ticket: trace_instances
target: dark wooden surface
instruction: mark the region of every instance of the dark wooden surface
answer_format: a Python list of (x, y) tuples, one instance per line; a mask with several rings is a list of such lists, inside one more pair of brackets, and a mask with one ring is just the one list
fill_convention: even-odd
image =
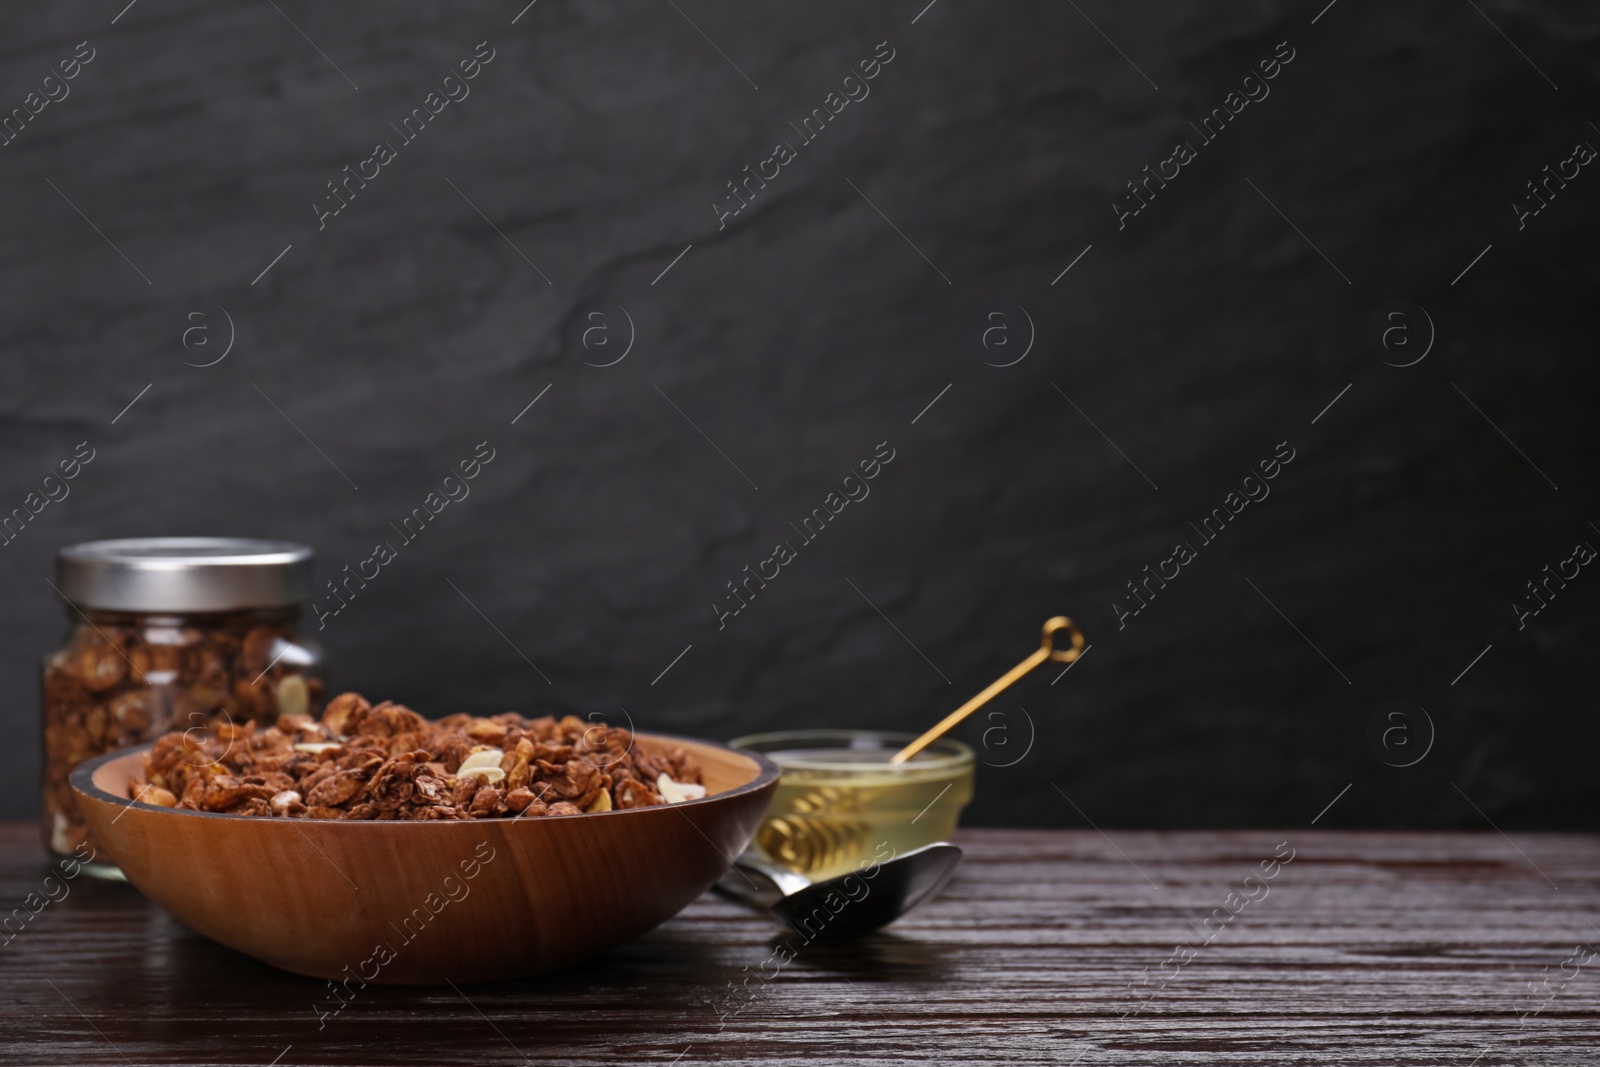
[[(182, 929), (129, 888), (77, 879), (0, 950), (0, 1063), (117, 1064), (873, 1063), (1238, 1064), (1593, 1064), (1600, 1055), (1600, 961), (1573, 951), (1600, 941), (1600, 839), (1591, 836), (1332, 832), (1132, 832), (972, 831), (961, 836), (968, 860), (942, 898), (883, 934), (854, 944), (809, 944), (781, 970), (769, 964), (780, 928), (711, 895), (652, 933), (575, 969), (539, 980), (458, 988), (367, 989), (318, 1028), (325, 986), (264, 967)], [(1146, 967), (1155, 975), (1177, 944), (1200, 942), (1199, 926), (1284, 839), (1296, 857), (1135, 1016), (1129, 986)], [(7, 910), (41, 887), (46, 872), (30, 826), (0, 823), (0, 885)]]

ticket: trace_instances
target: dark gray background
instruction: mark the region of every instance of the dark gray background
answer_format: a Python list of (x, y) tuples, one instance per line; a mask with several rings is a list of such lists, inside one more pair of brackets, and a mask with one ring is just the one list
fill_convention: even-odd
[[(339, 685), (442, 713), (626, 709), (638, 726), (713, 737), (798, 725), (920, 729), (1028, 653), (1046, 616), (1071, 613), (1094, 648), (1068, 676), (1040, 672), (965, 733), (991, 765), (982, 770), (972, 823), (1037, 825), (1303, 825), (1353, 782), (1320, 826), (1593, 826), (1598, 576), (1585, 571), (1520, 632), (1511, 605), (1529, 579), (1592, 540), (1599, 167), (1589, 166), (1519, 233), (1511, 202), (1582, 139), (1600, 147), (1596, 11), (1582, 3), (1430, 2), (1059, 4), (598, 2), (471, 3), (200, 2), (101, 0), (4, 15), (0, 105), (9, 110), (84, 39), (98, 56), (0, 157), (1, 505), (9, 510), (83, 439), (99, 451), (81, 477), (0, 554), (0, 675), (13, 697), (3, 722), (0, 814), (32, 813), (37, 779), (36, 659), (65, 626), (46, 579), (59, 544), (108, 536), (213, 533), (291, 538), (315, 545), (323, 577), (357, 561), (484, 439), (498, 458), (323, 634)], [(1111, 602), (1283, 440), (1298, 458), (1144, 613), (1119, 630)], [(710, 604), (885, 439), (898, 458), (751, 606), (719, 633)], [(884, 39), (897, 57), (752, 206), (719, 233), (711, 204)], [(1121, 233), (1110, 204), (1284, 40), (1297, 58)], [(311, 204), (485, 39), (496, 60), (321, 233)], [(1382, 765), (1365, 740), (1369, 714), (1397, 697), (1427, 707), (1439, 735), (1426, 760), (1404, 771)], [(1428, 358), (1404, 370), (1384, 365), (1364, 342), (1372, 310), (1396, 298), (1424, 305), (1439, 333)], [(580, 337), (595, 309), (610, 316), (614, 347), (585, 352)], [(184, 350), (190, 312), (206, 315), (212, 347)], [(1012, 347), (983, 347), (995, 311), (1007, 315)], [(637, 324), (632, 353), (604, 370), (625, 338), (619, 307)], [(229, 358), (202, 370), (225, 339), (224, 307), (238, 330)]]

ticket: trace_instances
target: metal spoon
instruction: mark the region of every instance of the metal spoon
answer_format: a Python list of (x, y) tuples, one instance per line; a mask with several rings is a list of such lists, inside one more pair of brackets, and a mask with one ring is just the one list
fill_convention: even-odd
[(720, 892), (758, 910), (770, 912), (808, 937), (853, 937), (881, 929), (936, 895), (950, 881), (963, 854), (958, 846), (941, 842), (920, 847), (882, 863), (871, 876), (863, 870), (815, 883), (803, 875), (768, 862), (747, 852), (714, 887)]

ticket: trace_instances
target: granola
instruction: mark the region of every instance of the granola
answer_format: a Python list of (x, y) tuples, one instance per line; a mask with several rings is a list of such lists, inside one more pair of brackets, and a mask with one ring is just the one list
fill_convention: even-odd
[(282, 715), (314, 713), (321, 709), (323, 686), (315, 653), (300, 639), (291, 620), (267, 612), (245, 611), (186, 617), (95, 612), (74, 627), (65, 645), (46, 659), (42, 672), (44, 745), (43, 812), (45, 836), (52, 850), (63, 855), (91, 842), (68, 783), (71, 770), (83, 760), (159, 736), (169, 729), (201, 726), (214, 718), (271, 723)]
[(568, 716), (527, 719), (513, 711), (486, 718), (457, 713), (432, 723), (407, 707), (387, 701), (374, 705), (357, 693), (344, 693), (330, 700), (319, 721), (306, 714), (281, 715), (272, 726), (218, 719), (205, 728), (165, 734), (144, 756), (145, 781), (130, 784), (130, 797), (148, 803), (188, 810), (288, 818), (403, 820), (469, 819), (584, 814), (680, 802), (706, 795), (698, 763), (678, 746), (643, 752), (629, 731)]

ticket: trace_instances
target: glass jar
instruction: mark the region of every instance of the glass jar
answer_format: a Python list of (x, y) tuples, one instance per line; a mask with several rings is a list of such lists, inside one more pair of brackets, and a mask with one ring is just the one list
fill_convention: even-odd
[(963, 809), (973, 797), (974, 753), (967, 745), (948, 737), (935, 741), (903, 764), (891, 764), (888, 759), (916, 737), (912, 734), (857, 730), (801, 730), (751, 735), (729, 742), (730, 746), (762, 753), (780, 766), (782, 777), (752, 844), (759, 856), (805, 875), (814, 882), (829, 879), (928, 844), (948, 840)]
[[(319, 714), (324, 699), (325, 673), (322, 650), (298, 631), (299, 616), (310, 598), (312, 550), (287, 542), (218, 538), (149, 538), (92, 542), (68, 547), (58, 552), (56, 588), (66, 606), (70, 625), (63, 644), (44, 658), (42, 670), (43, 754), (42, 830), (47, 849), (57, 857), (88, 861), (94, 846), (77, 811), (68, 781), (71, 770), (84, 759), (154, 739), (172, 729), (204, 728), (220, 722), (274, 722), (282, 714)], [(115, 868), (90, 861), (87, 869), (116, 877)]]

